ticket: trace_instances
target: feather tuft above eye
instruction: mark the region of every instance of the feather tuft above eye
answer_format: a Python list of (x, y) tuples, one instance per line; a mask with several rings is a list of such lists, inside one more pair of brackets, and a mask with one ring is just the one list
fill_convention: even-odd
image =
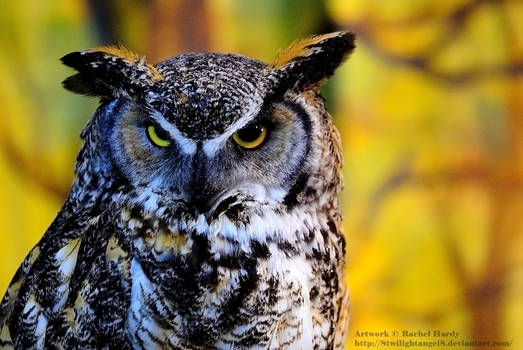
[(287, 48), (278, 53), (275, 60), (271, 66), (272, 74), (276, 78), (279, 83), (279, 87), (284, 89), (295, 88), (302, 90), (311, 88), (316, 89), (328, 78), (332, 75), (337, 67), (348, 57), (355, 47), (355, 36), (352, 32), (341, 31), (332, 33), (320, 35), (316, 35), (308, 38), (300, 39), (294, 42)]
[(119, 46), (108, 45), (102, 46), (94, 47), (88, 51), (95, 51), (104, 52), (108, 54), (122, 58), (134, 63), (142, 60), (145, 61), (145, 57), (140, 55), (135, 52), (130, 50), (125, 47), (118, 45)]
[(124, 93), (138, 93), (148, 87), (159, 81), (163, 80), (163, 77), (154, 66), (146, 62), (145, 57), (139, 55), (123, 47), (107, 46), (103, 46), (87, 50), (73, 52), (62, 57), (61, 61), (66, 65), (77, 70), (78, 73), (64, 80), (63, 84), (65, 88), (73, 92), (87, 95), (112, 98)]

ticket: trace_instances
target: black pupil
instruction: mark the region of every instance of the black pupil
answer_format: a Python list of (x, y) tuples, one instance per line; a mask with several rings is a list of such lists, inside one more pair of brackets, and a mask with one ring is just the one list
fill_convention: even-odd
[(255, 141), (259, 137), (262, 132), (262, 126), (258, 124), (253, 124), (241, 129), (237, 132), (240, 139), (246, 142), (251, 142)]

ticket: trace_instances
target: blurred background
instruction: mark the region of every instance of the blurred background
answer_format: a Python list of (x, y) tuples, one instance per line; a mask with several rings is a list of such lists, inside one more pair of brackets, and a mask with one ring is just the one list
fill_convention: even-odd
[(97, 101), (66, 92), (59, 83), (71, 73), (57, 59), (69, 52), (102, 44), (119, 43), (145, 55), (151, 63), (188, 51), (237, 52), (270, 62), (278, 50), (300, 36), (343, 29), (352, 30), (358, 34), (357, 48), (351, 58), (323, 88), (327, 104), (343, 137), (346, 186), (342, 197), (348, 246), (348, 270), (351, 293), (351, 320), (349, 346), (355, 348), (355, 340), (374, 340), (355, 336), (357, 331), (390, 330), (456, 330), (462, 340), (512, 341), (511, 349), (523, 348), (523, 0), (194, 0), (188, 1), (148, 0), (78, 0), (0, 1), (0, 241), (0, 291), (2, 295), (19, 264), (52, 221), (70, 188), (75, 157), (80, 145), (79, 132), (96, 107)]

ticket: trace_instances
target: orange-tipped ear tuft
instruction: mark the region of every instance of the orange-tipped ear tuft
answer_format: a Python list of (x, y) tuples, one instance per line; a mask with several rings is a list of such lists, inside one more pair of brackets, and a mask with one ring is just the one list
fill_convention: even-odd
[(122, 46), (106, 45), (108, 46), (100, 46), (87, 50), (90, 51), (95, 51), (104, 52), (108, 54), (122, 58), (134, 63), (144, 59), (144, 57)]
[(104, 52), (110, 55), (118, 57), (128, 61), (135, 64), (144, 64), (149, 70), (151, 74), (151, 79), (154, 81), (158, 81), (163, 79), (162, 75), (161, 75), (153, 65), (146, 62), (145, 56), (140, 55), (130, 50), (125, 47), (119, 45), (117, 46), (109, 45), (107, 46), (101, 46), (90, 49), (89, 51), (95, 51)]
[(317, 88), (329, 77), (333, 74), (335, 70), (353, 50), (355, 46), (354, 42), (355, 38), (355, 34), (345, 31), (317, 35), (308, 38), (300, 39), (294, 42), (287, 48), (279, 52), (274, 62), (271, 66), (274, 75), (278, 76), (282, 83), (289, 88), (296, 88), (300, 89), (309, 88)]
[(143, 88), (163, 79), (161, 75), (154, 66), (146, 62), (145, 58), (123, 47), (105, 46), (77, 52), (73, 52), (61, 58), (61, 60), (64, 64), (77, 70), (78, 74), (72, 76), (66, 79), (63, 83), (64, 87), (69, 90), (74, 92), (91, 96), (96, 96), (112, 98), (122, 94), (135, 94), (140, 92)]

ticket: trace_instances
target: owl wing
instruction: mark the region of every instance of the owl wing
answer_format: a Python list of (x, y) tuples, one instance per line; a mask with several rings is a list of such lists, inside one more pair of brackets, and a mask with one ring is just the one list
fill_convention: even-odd
[(39, 332), (43, 329), (45, 334), (45, 316), (42, 308), (37, 301), (37, 299), (50, 299), (47, 294), (55, 283), (52, 283), (45, 288), (39, 289), (43, 285), (36, 282), (48, 271), (53, 270), (50, 259), (46, 259), (46, 256), (52, 248), (52, 244), (60, 244), (59, 236), (62, 236), (62, 231), (71, 216), (66, 209), (62, 209), (42, 238), (32, 249), (28, 254), (18, 269), (11, 282), (6, 292), (0, 305), (0, 348), (13, 348), (16, 344), (12, 338), (12, 329), (21, 326), (19, 333), (24, 329), (31, 329), (33, 334), (32, 337), (35, 341), (34, 345), (39, 346), (44, 344), (38, 344)]
[(116, 237), (109, 218), (89, 212), (73, 214), (68, 209), (63, 209), (41, 240), (30, 252), (18, 270), (9, 287), (0, 306), (0, 349), (25, 348), (42, 349), (63, 344), (76, 348), (102, 348), (109, 345), (122, 349), (129, 348), (124, 333), (124, 325), (127, 308), (124, 296), (128, 294), (124, 286), (121, 267), (127, 262), (127, 256)]
[(11, 337), (8, 325), (14, 304), (18, 297), (20, 289), (34, 263), (40, 254), (40, 248), (37, 244), (28, 254), (18, 269), (9, 286), (0, 305), (0, 349), (7, 349), (14, 348)]

